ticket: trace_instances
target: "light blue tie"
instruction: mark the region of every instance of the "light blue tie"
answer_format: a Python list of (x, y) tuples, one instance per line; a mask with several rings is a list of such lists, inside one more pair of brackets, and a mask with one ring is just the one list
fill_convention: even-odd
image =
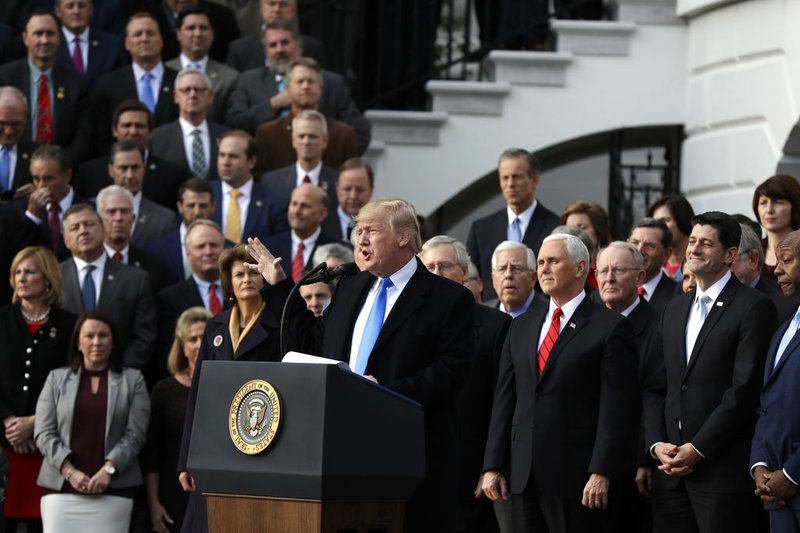
[[(278, 92), (282, 92), (286, 90), (287, 84), (287, 77), (282, 77), (278, 82)], [(282, 109), (278, 114), (282, 117), (288, 115), (291, 109), (287, 107)]]
[(3, 147), (0, 151), (0, 192), (4, 192), (10, 189), (10, 156), (8, 148)]
[(147, 71), (142, 77), (142, 84), (141, 99), (150, 112), (154, 114), (156, 105), (154, 96), (151, 85), (151, 80), (153, 79), (153, 75)]
[(382, 279), (380, 286), (368, 318), (361, 340), (357, 356), (355, 372), (359, 374), (364, 375), (369, 357), (376, 342), (384, 322), (387, 298), (387, 289), (393, 285), (391, 279), (387, 277)]
[(95, 266), (91, 265), (87, 265), (83, 285), (81, 289), (81, 294), (84, 312), (93, 310), (96, 306), (96, 290), (92, 275)]
[(512, 222), (511, 227), (511, 231), (510, 240), (517, 242), (522, 242), (522, 235), (521, 231), (520, 220), (517, 216)]

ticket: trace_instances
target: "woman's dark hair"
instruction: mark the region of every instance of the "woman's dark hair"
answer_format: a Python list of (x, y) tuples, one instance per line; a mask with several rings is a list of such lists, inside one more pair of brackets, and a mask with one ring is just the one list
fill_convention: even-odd
[(82, 327), (87, 320), (96, 320), (102, 322), (108, 326), (111, 332), (112, 340), (112, 349), (109, 359), (109, 369), (117, 373), (121, 372), (123, 364), (122, 353), (118, 345), (118, 339), (115, 326), (110, 315), (103, 311), (96, 309), (84, 313), (80, 316), (75, 324), (71, 338), (67, 363), (73, 373), (77, 373), (78, 369), (82, 367), (83, 363), (83, 355), (79, 349), (79, 343), (80, 331)]
[(672, 217), (678, 228), (685, 236), (690, 236), (692, 229), (692, 219), (695, 215), (692, 206), (686, 198), (677, 194), (672, 194), (659, 197), (650, 207), (648, 211), (648, 217), (655, 218), (654, 212), (659, 208), (664, 206), (669, 210)]
[(800, 183), (793, 177), (788, 175), (780, 174), (769, 178), (756, 187), (752, 201), (752, 208), (757, 221), (761, 224), (761, 220), (758, 211), (758, 204), (761, 196), (765, 196), (773, 200), (787, 200), (791, 205), (791, 224), (792, 230), (800, 229)]

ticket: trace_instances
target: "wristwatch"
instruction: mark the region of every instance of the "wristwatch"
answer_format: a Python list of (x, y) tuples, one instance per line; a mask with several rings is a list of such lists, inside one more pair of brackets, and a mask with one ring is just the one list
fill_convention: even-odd
[(116, 468), (111, 464), (106, 463), (104, 466), (105, 471), (110, 475), (113, 476), (116, 472)]

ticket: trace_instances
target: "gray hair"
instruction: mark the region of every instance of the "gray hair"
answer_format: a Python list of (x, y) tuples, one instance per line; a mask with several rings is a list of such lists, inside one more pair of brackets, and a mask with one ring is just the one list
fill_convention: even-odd
[(578, 237), (563, 233), (558, 234), (552, 234), (548, 236), (543, 240), (543, 244), (552, 241), (562, 241), (566, 243), (567, 253), (573, 265), (577, 265), (580, 261), (584, 261), (586, 264), (586, 273), (588, 276), (590, 257), (588, 249)]
[(537, 267), (537, 261), (535, 253), (523, 243), (507, 240), (500, 243), (493, 251), (491, 259), (491, 267), (493, 271), (496, 266), (496, 257), (499, 252), (504, 251), (516, 250), (525, 251), (528, 267), (531, 271), (536, 271)]
[(522, 158), (525, 159), (528, 164), (529, 172), (529, 178), (541, 174), (541, 166), (537, 158), (533, 153), (521, 148), (510, 148), (505, 150), (504, 150), (498, 159), (498, 164), (505, 160)]
[(331, 243), (319, 246), (313, 255), (312, 263), (316, 265), (325, 261), (330, 257), (334, 257), (347, 263), (354, 261), (354, 253), (347, 247), (338, 243)]
[(219, 224), (209, 219), (204, 219), (200, 218), (195, 220), (191, 222), (187, 228), (184, 240), (184, 244), (188, 245), (190, 235), (193, 229), (198, 226), (206, 226), (210, 227), (214, 229), (218, 232), (222, 239), (224, 244), (225, 239), (224, 234)]
[(18, 88), (11, 86), (0, 87), (0, 106), (5, 107), (10, 107), (12, 99), (16, 99), (18, 104), (23, 106), (25, 120), (28, 121), (29, 105), (26, 97)]
[(460, 267), (466, 271), (470, 262), (470, 256), (464, 244), (452, 237), (445, 235), (437, 235), (427, 240), (423, 245), (420, 254), (422, 254), (438, 246), (447, 245), (452, 245), (454, 249), (456, 262)]
[(188, 75), (196, 75), (200, 76), (204, 79), (206, 86), (209, 90), (212, 90), (212, 83), (208, 75), (204, 71), (197, 69), (189, 68), (185, 68), (180, 70), (176, 76), (174, 83), (175, 90), (177, 90), (177, 86), (179, 81), (184, 77)]
[(616, 248), (628, 251), (631, 255), (635, 268), (639, 270), (643, 269), (643, 257), (637, 247), (625, 241), (613, 241), (606, 247), (600, 250), (598, 254), (598, 258), (607, 250), (611, 248)]
[(322, 113), (316, 110), (306, 109), (297, 114), (292, 120), (292, 130), (296, 129), (298, 121), (301, 120), (315, 121), (320, 123), (322, 134), (327, 136), (328, 132), (327, 121)]
[(744, 254), (756, 249), (758, 253), (758, 266), (759, 270), (763, 269), (764, 263), (765, 262), (764, 253), (761, 241), (759, 237), (749, 225), (740, 223), (741, 229), (741, 236), (738, 251), (739, 254)]
[(471, 259), (468, 264), (468, 276), (471, 278), (475, 278), (480, 279), (480, 274), (477, 267)]
[(582, 243), (586, 246), (587, 250), (591, 250), (593, 248), (593, 244), (591, 238), (587, 232), (575, 225), (559, 225), (551, 231), (550, 235), (565, 234), (574, 236), (580, 239)]
[(96, 200), (97, 211), (101, 216), (104, 210), (106, 200), (109, 196), (117, 194), (123, 195), (129, 202), (133, 210), (134, 203), (134, 197), (128, 190), (120, 186), (112, 184), (100, 190), (97, 195)]

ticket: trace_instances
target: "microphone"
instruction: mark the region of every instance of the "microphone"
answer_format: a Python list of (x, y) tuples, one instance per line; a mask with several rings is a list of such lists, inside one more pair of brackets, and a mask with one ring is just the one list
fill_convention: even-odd
[(322, 282), (328, 283), (336, 278), (350, 276), (360, 272), (357, 264), (352, 262), (343, 264), (333, 269), (329, 270), (325, 268), (318, 273), (301, 280), (297, 285), (304, 285)]

